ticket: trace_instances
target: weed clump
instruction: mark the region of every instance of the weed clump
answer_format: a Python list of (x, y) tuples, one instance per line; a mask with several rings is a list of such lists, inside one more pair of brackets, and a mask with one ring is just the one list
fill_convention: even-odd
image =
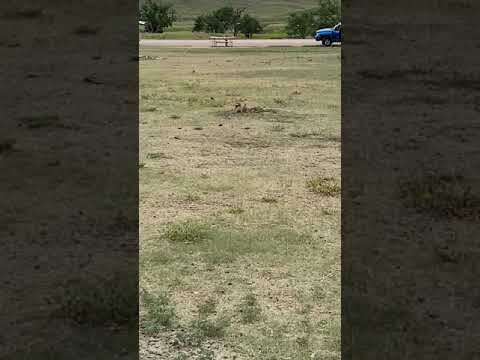
[(307, 187), (313, 192), (320, 195), (332, 197), (338, 196), (341, 192), (341, 188), (339, 184), (336, 183), (335, 179), (331, 178), (319, 177), (307, 181)]
[(226, 329), (229, 325), (229, 321), (225, 319), (211, 319), (201, 316), (191, 322), (188, 328), (181, 332), (177, 333), (177, 338), (178, 342), (184, 346), (200, 347), (206, 340), (211, 339), (218, 339), (224, 337)]
[(207, 227), (203, 224), (189, 220), (190, 221), (186, 221), (169, 225), (164, 233), (164, 237), (168, 240), (172, 242), (195, 243), (201, 242), (206, 239), (208, 235), (208, 231)]
[(239, 310), (241, 315), (241, 319), (243, 323), (250, 324), (258, 320), (261, 313), (261, 309), (254, 294), (247, 294), (243, 299), (242, 303), (240, 304), (240, 308)]
[(274, 198), (275, 197), (266, 196), (264, 197), (262, 197), (261, 201), (268, 204), (273, 204), (278, 203), (278, 199)]
[(198, 360), (214, 360), (215, 358), (215, 354), (212, 350), (204, 348), (202, 348), (198, 356)]
[(192, 322), (191, 326), (192, 332), (198, 339), (217, 338), (222, 338), (225, 334), (226, 329), (230, 323), (225, 319), (216, 319), (198, 318)]
[(197, 193), (189, 193), (185, 195), (184, 200), (187, 202), (196, 202), (202, 199), (201, 198)]
[(147, 311), (147, 315), (143, 325), (145, 333), (150, 335), (158, 333), (163, 328), (167, 328), (172, 327), (176, 316), (174, 306), (170, 304), (170, 299), (164, 294), (162, 294), (155, 296), (146, 292), (143, 296), (143, 303)]
[(214, 298), (209, 298), (203, 303), (198, 306), (198, 310), (200, 318), (201, 317), (207, 317), (207, 316), (215, 313), (216, 309), (216, 302)]
[(148, 153), (147, 155), (147, 159), (153, 160), (160, 159), (169, 159), (173, 158), (163, 153)]
[(242, 208), (238, 207), (232, 207), (227, 210), (227, 212), (230, 214), (235, 215), (239, 215), (245, 212), (246, 211)]
[(142, 108), (143, 112), (156, 112), (157, 110), (157, 108), (155, 107), (148, 107), (143, 109)]
[(298, 132), (294, 133), (291, 133), (290, 136), (294, 138), (299, 138), (303, 139), (313, 137), (317, 137), (321, 135), (319, 132)]

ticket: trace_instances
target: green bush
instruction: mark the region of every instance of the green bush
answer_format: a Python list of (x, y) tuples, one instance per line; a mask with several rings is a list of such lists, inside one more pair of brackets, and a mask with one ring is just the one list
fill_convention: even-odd
[(165, 238), (170, 241), (175, 242), (192, 243), (196, 243), (206, 239), (208, 234), (206, 225), (202, 224), (190, 220), (186, 221), (169, 225), (164, 233)]
[(140, 6), (140, 19), (145, 22), (145, 32), (163, 33), (165, 29), (173, 25), (176, 20), (176, 12), (171, 4), (164, 4), (155, 0), (147, 0)]
[(198, 16), (195, 20), (192, 32), (224, 33), (231, 31), (236, 37), (239, 32), (250, 38), (256, 33), (262, 33), (263, 28), (257, 19), (247, 14), (244, 14), (245, 10), (244, 8), (234, 8), (230, 6), (224, 6), (212, 12)]
[(240, 32), (246, 36), (246, 37), (250, 39), (254, 36), (252, 35), (263, 32), (263, 28), (262, 26), (257, 19), (247, 14), (242, 17), (240, 21), (239, 28)]
[(155, 296), (148, 293), (143, 293), (143, 303), (147, 311), (146, 317), (142, 323), (144, 332), (147, 334), (156, 334), (163, 328), (172, 327), (176, 316), (174, 306), (170, 304), (169, 297), (163, 294)]
[(316, 31), (321, 28), (330, 27), (335, 25), (341, 21), (341, 0), (319, 0), (319, 4), (317, 8), (307, 10), (293, 13), (290, 14), (287, 21), (286, 31), (289, 36), (294, 37), (304, 38), (308, 36), (313, 36)]

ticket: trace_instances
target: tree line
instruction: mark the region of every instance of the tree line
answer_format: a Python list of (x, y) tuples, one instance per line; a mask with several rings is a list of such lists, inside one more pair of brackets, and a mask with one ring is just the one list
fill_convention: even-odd
[(251, 38), (254, 34), (263, 32), (263, 27), (257, 19), (245, 13), (247, 9), (243, 8), (235, 8), (228, 6), (226, 6), (209, 13), (196, 17), (194, 25), (193, 32), (224, 33), (231, 31), (236, 36), (240, 33), (244, 34), (247, 38)]
[[(240, 32), (248, 38), (252, 38), (254, 34), (262, 33), (264, 28), (258, 19), (248, 14), (245, 8), (235, 8), (230, 6), (226, 6), (210, 12), (200, 15), (194, 20), (193, 32), (202, 32), (223, 34), (231, 31), (236, 37)], [(319, 28), (332, 26), (340, 21), (341, 9), (341, 0), (320, 0), (317, 8), (291, 13), (288, 18), (285, 30), (288, 36), (304, 38), (315, 33)], [(145, 0), (140, 6), (140, 20), (145, 21), (145, 32), (163, 33), (167, 27), (171, 27), (177, 19), (176, 12), (172, 4), (164, 3), (158, 0)]]
[(287, 20), (286, 33), (290, 36), (304, 38), (315, 33), (319, 29), (333, 26), (341, 21), (341, 0), (319, 0), (319, 5), (315, 8), (297, 12), (290, 14)]

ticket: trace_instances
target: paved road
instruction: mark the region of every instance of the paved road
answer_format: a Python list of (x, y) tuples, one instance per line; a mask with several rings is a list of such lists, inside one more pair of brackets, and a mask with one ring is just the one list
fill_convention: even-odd
[[(313, 39), (270, 39), (268, 40), (234, 40), (234, 47), (238, 48), (259, 47), (291, 47), (314, 46), (321, 44)], [(143, 46), (160, 47), (176, 47), (199, 48), (204, 48), (211, 47), (211, 42), (208, 40), (163, 40), (143, 39), (139, 43)]]

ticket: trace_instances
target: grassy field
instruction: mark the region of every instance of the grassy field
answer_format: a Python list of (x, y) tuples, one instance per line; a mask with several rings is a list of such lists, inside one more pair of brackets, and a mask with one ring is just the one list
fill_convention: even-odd
[[(142, 33), (142, 38), (145, 39), (168, 40), (176, 40), (195, 39), (202, 40), (209, 39), (211, 34), (200, 32), (192, 32), (193, 23), (185, 22), (187, 23), (176, 23), (173, 27), (168, 29), (163, 33)], [(284, 24), (272, 24), (265, 26), (263, 33), (253, 35), (253, 39), (281, 39), (288, 38)], [(238, 39), (247, 38), (242, 34), (237, 34)], [(228, 33), (224, 35), (233, 36), (233, 33)]]
[(202, 14), (213, 10), (222, 6), (231, 5), (235, 7), (246, 7), (249, 14), (258, 18), (264, 27), (264, 33), (255, 35), (254, 38), (261, 39), (265, 39), (286, 38), (285, 28), (286, 20), (289, 13), (315, 7), (319, 4), (317, 0), (265, 0), (261, 1), (255, 0), (175, 0), (174, 4), (178, 17), (178, 21), (163, 34), (145, 34), (144, 38), (163, 39), (204, 39), (209, 37), (209, 34), (197, 33), (192, 33), (192, 30), (195, 17)]
[(340, 359), (340, 48), (313, 48), (263, 49), (189, 49), (141, 48), (140, 77), (140, 225), (141, 353), (143, 359), (278, 359)]
[(318, 0), (176, 0), (171, 2), (177, 11), (179, 21), (192, 21), (197, 16), (223, 6), (230, 6), (246, 8), (250, 14), (255, 16), (267, 23), (283, 22), (290, 12), (301, 10), (314, 7), (318, 5)]

